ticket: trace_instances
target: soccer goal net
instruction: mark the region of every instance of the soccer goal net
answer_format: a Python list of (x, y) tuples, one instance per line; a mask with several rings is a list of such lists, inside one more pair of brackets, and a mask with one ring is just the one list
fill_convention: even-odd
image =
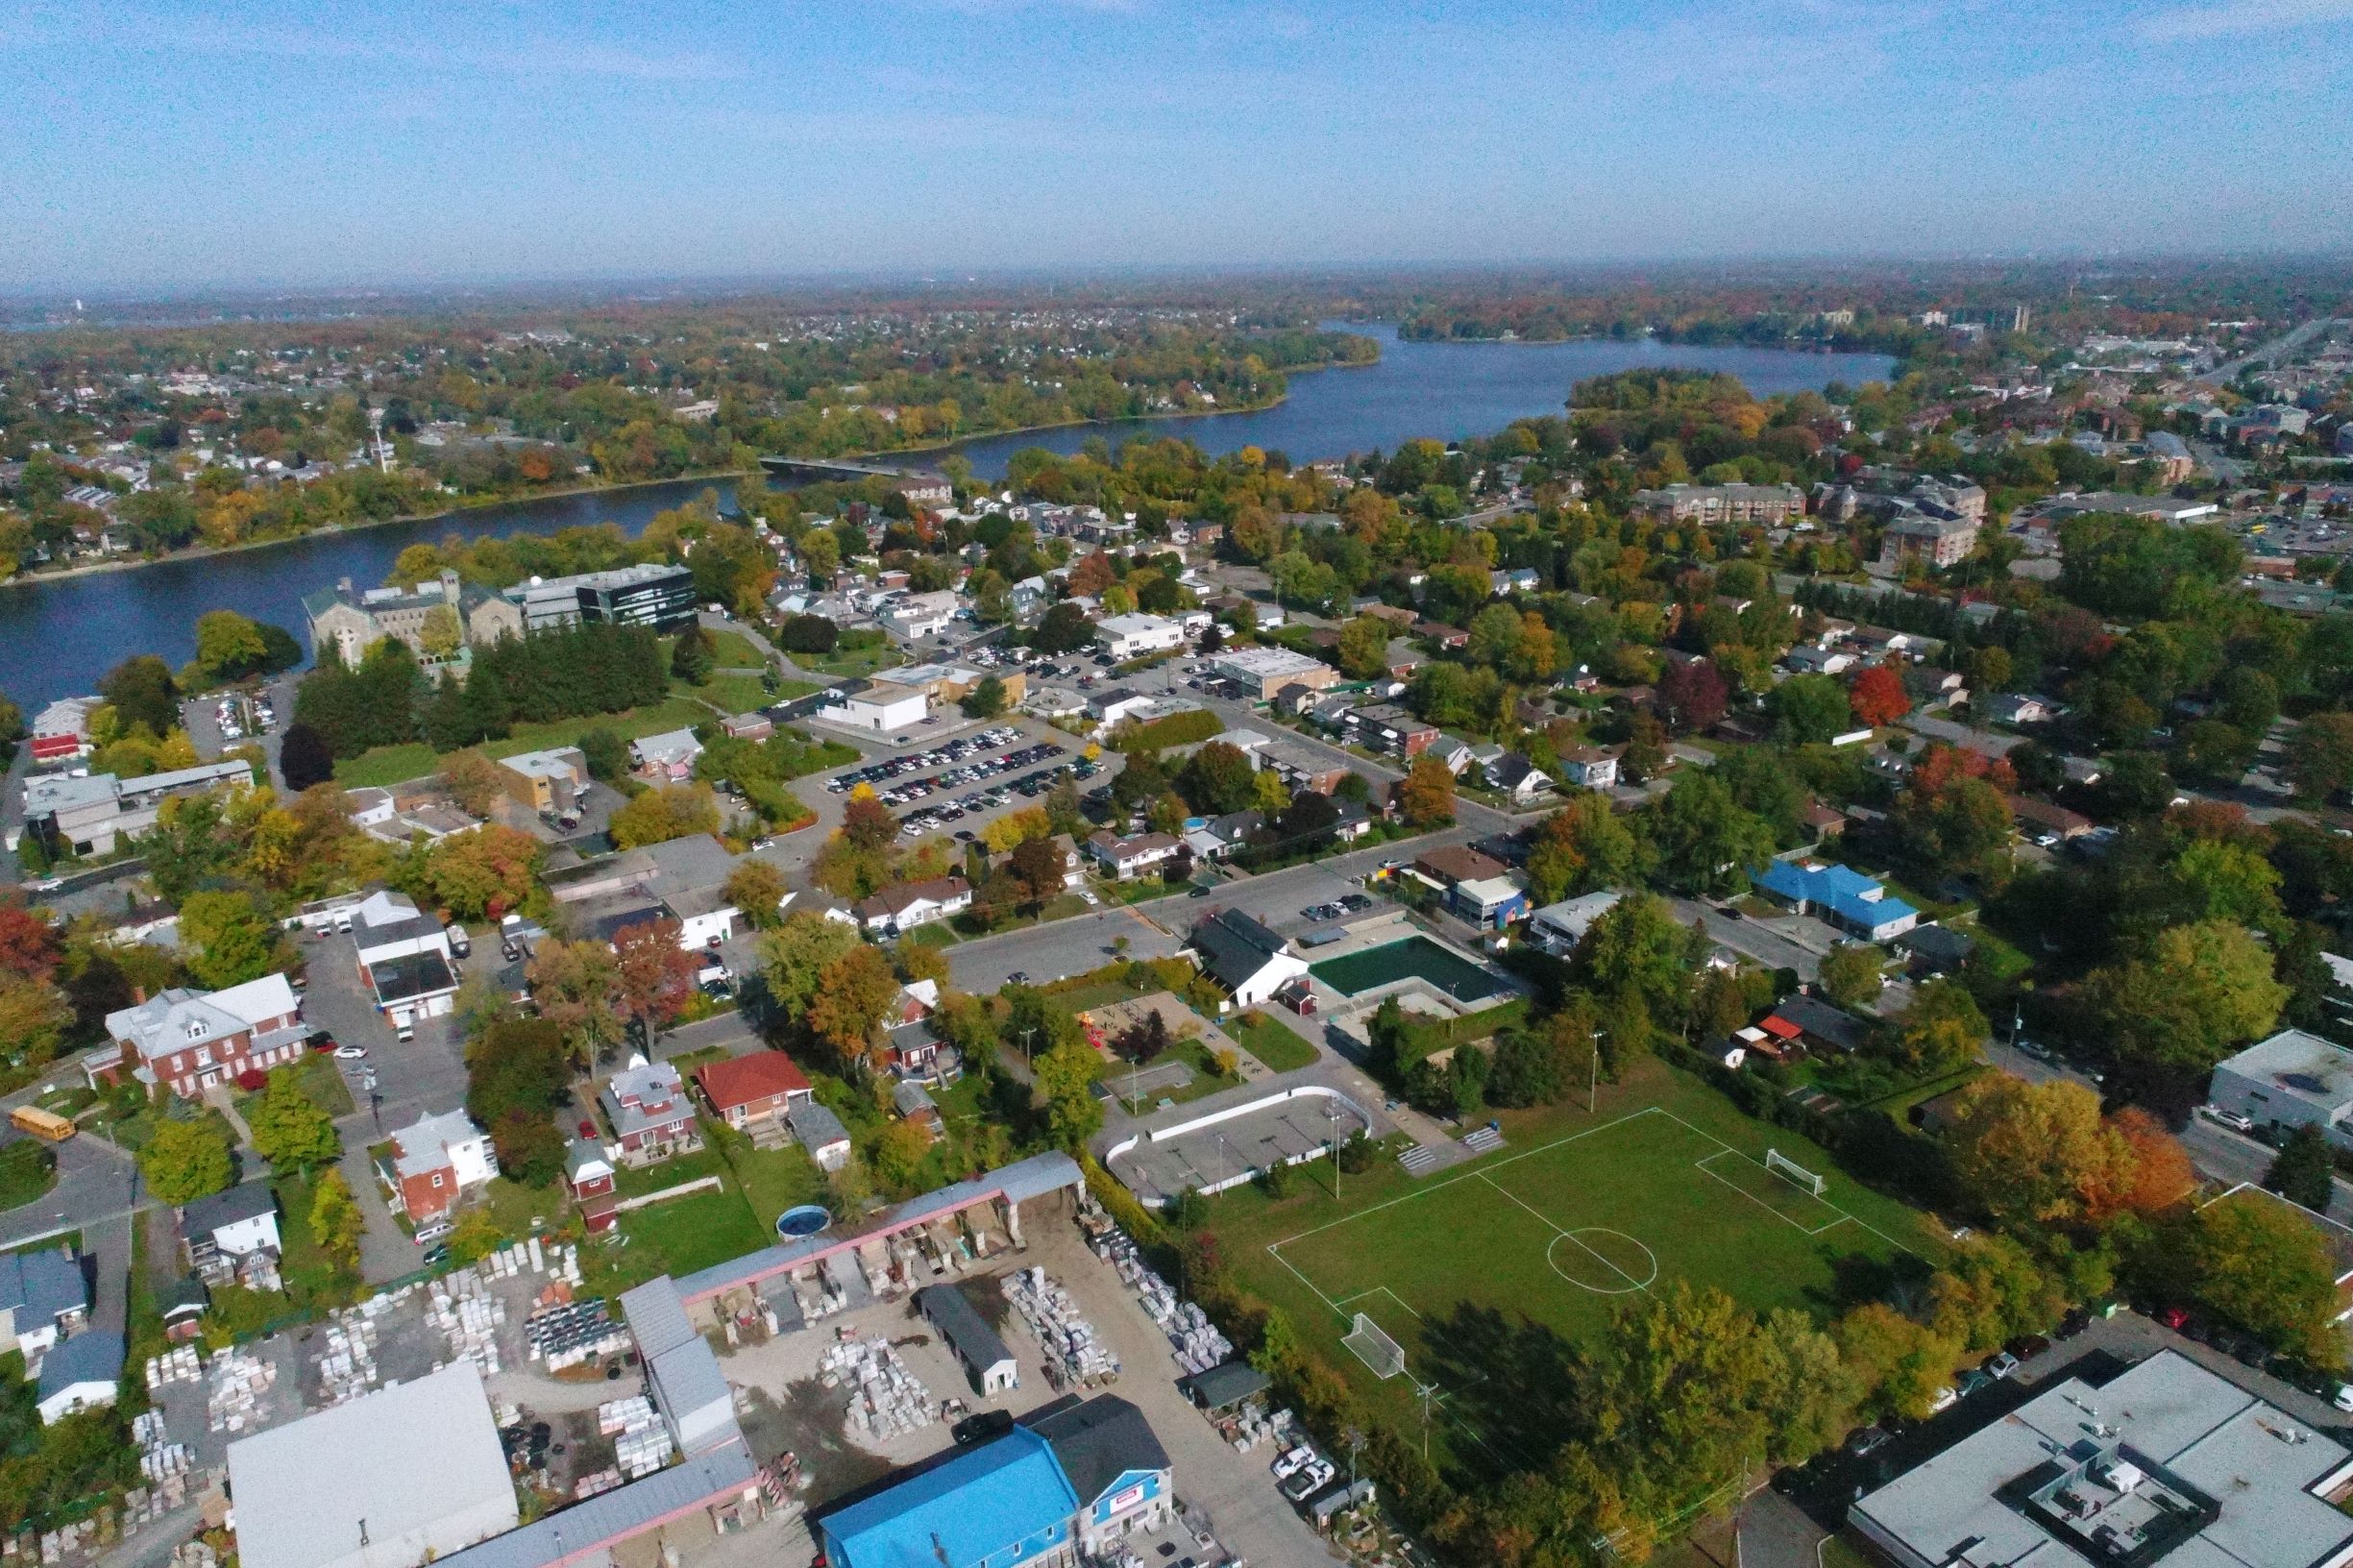
[(1353, 1330), (1341, 1341), (1379, 1378), (1385, 1381), (1402, 1373), (1406, 1367), (1403, 1349), (1365, 1313), (1355, 1314)]
[(1769, 1149), (1765, 1159), (1766, 1168), (1782, 1176), (1818, 1198), (1824, 1196), (1826, 1189), (1826, 1183), (1824, 1177), (1808, 1170), (1783, 1156), (1776, 1149)]

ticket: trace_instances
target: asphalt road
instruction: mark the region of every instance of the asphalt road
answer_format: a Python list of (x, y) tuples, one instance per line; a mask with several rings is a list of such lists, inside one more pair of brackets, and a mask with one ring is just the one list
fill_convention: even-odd
[(1670, 905), (1678, 920), (1685, 926), (1698, 921), (1714, 941), (1773, 968), (1792, 968), (1808, 984), (1819, 976), (1820, 954), (1772, 931), (1769, 922), (1728, 917), (1709, 906), (1688, 899), (1674, 899)]

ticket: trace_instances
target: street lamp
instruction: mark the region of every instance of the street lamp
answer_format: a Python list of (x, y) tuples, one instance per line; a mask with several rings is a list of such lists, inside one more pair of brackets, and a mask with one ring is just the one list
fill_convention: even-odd
[(1598, 1025), (1591, 1032), (1592, 1048), (1589, 1059), (1589, 1096), (1588, 1111), (1589, 1116), (1596, 1114), (1598, 1093), (1598, 1067), (1600, 1044), (1604, 1032)]

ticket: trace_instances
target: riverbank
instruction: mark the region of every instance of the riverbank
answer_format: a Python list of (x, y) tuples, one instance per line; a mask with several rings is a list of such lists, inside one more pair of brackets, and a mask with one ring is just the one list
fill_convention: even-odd
[(602, 494), (621, 494), (652, 487), (690, 484), (701, 481), (733, 483), (745, 477), (742, 470), (699, 471), (671, 478), (601, 484), (574, 484), (515, 496), (470, 501), (433, 513), (404, 514), (349, 524), (335, 524), (282, 537), (246, 541), (234, 545), (192, 547), (159, 555), (85, 563), (53, 571), (23, 573), (0, 580), (0, 588), (53, 582), (158, 566), (186, 563), (304, 544), (397, 526), (426, 524), (484, 510)]

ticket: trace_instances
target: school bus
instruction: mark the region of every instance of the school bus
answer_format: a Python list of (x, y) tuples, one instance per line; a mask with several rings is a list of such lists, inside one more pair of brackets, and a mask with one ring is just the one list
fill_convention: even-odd
[(10, 1119), (14, 1126), (35, 1137), (53, 1143), (61, 1143), (74, 1137), (78, 1129), (72, 1120), (28, 1104), (11, 1111)]

